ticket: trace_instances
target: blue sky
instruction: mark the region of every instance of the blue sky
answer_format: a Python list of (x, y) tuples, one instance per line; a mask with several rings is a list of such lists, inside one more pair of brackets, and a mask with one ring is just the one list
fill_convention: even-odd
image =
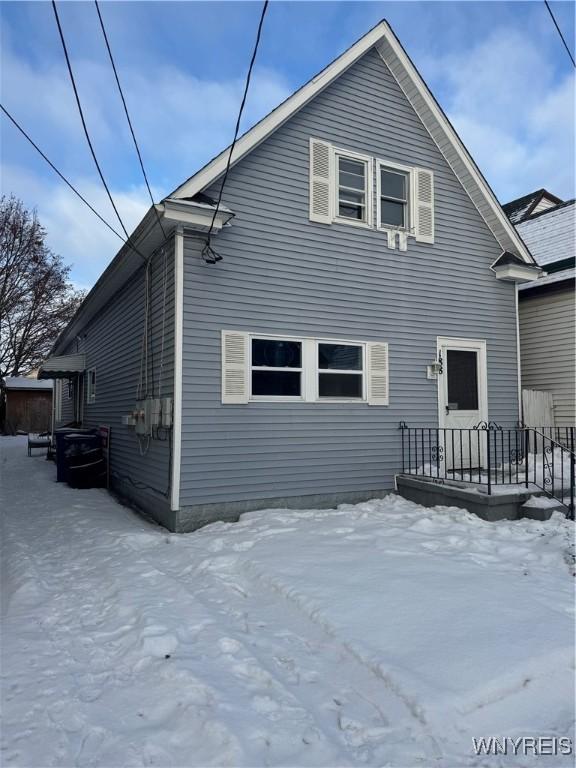
[[(327, 64), (382, 18), (386, 17), (503, 202), (543, 186), (564, 198), (574, 197), (574, 69), (543, 4), (536, 2), (271, 2), (242, 127), (247, 128)], [(259, 2), (104, 2), (100, 5), (156, 199), (164, 196), (230, 142), (261, 6)], [(2, 101), (53, 160), (111, 222), (113, 214), (98, 181), (79, 123), (50, 2), (1, 2), (2, 31)], [(125, 221), (133, 227), (147, 208), (147, 199), (92, 2), (59, 2), (60, 15), (97, 152)], [(49, 243), (72, 267), (72, 277), (79, 286), (90, 287), (118, 249), (114, 236), (69, 192), (15, 130), (2, 118), (2, 191), (18, 194), (28, 206), (36, 208), (49, 234)], [(550, 3), (573, 51), (574, 47), (574, 3)]]

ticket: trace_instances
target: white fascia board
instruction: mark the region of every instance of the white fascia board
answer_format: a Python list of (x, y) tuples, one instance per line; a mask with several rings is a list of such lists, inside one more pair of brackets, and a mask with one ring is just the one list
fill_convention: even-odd
[[(232, 164), (233, 165), (259, 144), (333, 81), (379, 41), (389, 28), (386, 22), (381, 22), (371, 30), (311, 80), (289, 97), (264, 118), (243, 135), (236, 143)], [(229, 146), (197, 173), (171, 193), (170, 198), (192, 197), (212, 183), (225, 171), (230, 148)]]
[[(383, 21), (386, 31), (380, 42), (386, 42), (402, 67), (402, 78), (398, 77), (391, 66), (385, 46), (377, 44), (376, 49), (396, 80), (438, 147), (444, 156), (496, 238), (505, 250), (511, 248), (528, 264), (534, 264), (535, 262), (520, 236), (503, 211), (493, 192), (458, 135), (397, 38), (387, 23)], [(452, 163), (447, 155), (443, 144), (431, 129), (431, 122), (435, 122), (441, 131), (442, 138), (446, 139), (457, 155), (494, 216), (498, 221), (509, 239), (506, 243), (500, 242), (500, 233), (496, 233), (476, 201), (468, 180)], [(409, 82), (423, 99), (425, 106), (424, 110), (414, 103), (404, 78), (408, 78)]]
[(492, 268), (498, 280), (517, 283), (530, 282), (534, 281), (541, 270), (537, 269), (533, 265), (508, 264), (499, 267), (497, 266)]
[(213, 229), (214, 233), (220, 231), (230, 220), (234, 215), (229, 209), (219, 210), (215, 218), (214, 217), (214, 209), (206, 206), (198, 207), (187, 201), (177, 200), (174, 203), (165, 199), (163, 206), (162, 217), (167, 221), (183, 225), (192, 229), (197, 228), (203, 231), (209, 229), (212, 224), (214, 218)]

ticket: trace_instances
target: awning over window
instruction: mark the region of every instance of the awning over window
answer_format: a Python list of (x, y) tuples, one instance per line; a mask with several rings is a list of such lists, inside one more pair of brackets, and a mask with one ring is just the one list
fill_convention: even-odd
[(38, 372), (38, 379), (51, 379), (70, 378), (83, 373), (86, 366), (84, 353), (78, 353), (67, 355), (50, 357), (42, 364)]

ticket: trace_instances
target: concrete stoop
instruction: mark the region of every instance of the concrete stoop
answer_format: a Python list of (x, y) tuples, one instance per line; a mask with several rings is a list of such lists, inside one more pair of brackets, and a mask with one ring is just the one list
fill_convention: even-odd
[[(500, 494), (496, 493), (489, 495), (481, 488), (450, 480), (440, 483), (429, 479), (406, 475), (396, 475), (396, 486), (399, 494), (409, 500), (427, 507), (440, 506), (453, 506), (463, 508), (487, 521), (526, 518), (538, 520), (548, 520), (555, 511), (565, 511), (561, 504), (551, 505), (549, 497), (544, 494), (529, 490)], [(525, 505), (532, 496), (541, 496), (546, 500), (544, 506)]]

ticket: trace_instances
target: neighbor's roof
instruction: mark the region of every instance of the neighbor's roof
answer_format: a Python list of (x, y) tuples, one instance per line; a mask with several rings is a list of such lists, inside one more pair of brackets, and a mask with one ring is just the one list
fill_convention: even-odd
[[(321, 92), (368, 51), (375, 48), (405, 94), (414, 109), (504, 251), (509, 251), (516, 254), (529, 264), (534, 263), (531, 255), (502, 209), (493, 192), (451, 124), (386, 21), (382, 21), (318, 74), (238, 139), (235, 148), (232, 165), (238, 162)], [(228, 161), (229, 151), (228, 147), (170, 194), (169, 198), (189, 198), (204, 190), (224, 173)]]
[(509, 202), (503, 205), (502, 208), (512, 223), (516, 225), (533, 214), (538, 209), (540, 205), (547, 205), (551, 207), (563, 202), (562, 200), (544, 189), (541, 189)]
[(576, 223), (576, 211), (575, 200), (570, 200), (534, 215), (518, 224), (517, 229), (539, 265), (545, 268), (555, 262), (563, 261), (575, 257)]
[(17, 390), (52, 390), (52, 381), (38, 381), (40, 380), (24, 377), (4, 377), (4, 385), (6, 389)]
[(571, 282), (574, 288), (576, 284), (576, 270), (573, 266), (566, 269), (551, 273), (543, 277), (533, 281), (521, 284), (519, 286), (519, 291), (528, 291), (563, 282)]

